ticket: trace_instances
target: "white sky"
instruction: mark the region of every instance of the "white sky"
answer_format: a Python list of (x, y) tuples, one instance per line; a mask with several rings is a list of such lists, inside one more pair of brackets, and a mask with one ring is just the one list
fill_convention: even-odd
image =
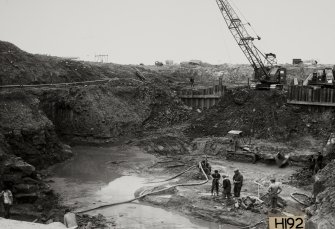
[[(155, 60), (163, 61), (170, 59), (178, 62), (183, 60), (198, 59), (214, 64), (221, 63), (248, 63), (229, 31), (214, 0), (41, 0), (0, 0), (0, 40), (12, 42), (23, 50), (33, 53), (47, 54), (59, 56), (77, 56), (87, 60), (93, 60), (95, 54), (108, 54), (110, 62), (125, 64), (153, 64)], [(270, 52), (276, 53), (280, 63), (291, 63), (292, 58), (317, 59), (321, 63), (330, 64), (335, 62), (335, 0), (230, 0), (243, 14), (263, 39), (255, 43), (258, 48), (265, 53)]]

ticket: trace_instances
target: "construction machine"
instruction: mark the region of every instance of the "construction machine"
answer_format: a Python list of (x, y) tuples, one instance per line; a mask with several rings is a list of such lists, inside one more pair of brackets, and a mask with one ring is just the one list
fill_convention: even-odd
[(229, 160), (246, 162), (250, 162), (255, 163), (258, 159), (258, 157), (257, 153), (252, 150), (250, 144), (247, 144), (247, 140), (243, 137), (243, 132), (239, 130), (232, 130), (230, 131), (229, 131), (226, 137), (229, 139), (229, 146), (227, 150), (226, 158)]
[(316, 70), (311, 74), (304, 80), (303, 85), (307, 86), (307, 85), (319, 88), (335, 88), (335, 66), (334, 64), (333, 68), (328, 67), (323, 69), (320, 69)]
[[(262, 39), (259, 36), (255, 37), (250, 36), (248, 31), (245, 26), (245, 25), (239, 17), (231, 5), (227, 0), (216, 0), (217, 4), (226, 23), (231, 33), (244, 54), (247, 58), (254, 70), (252, 87), (258, 89), (268, 89), (283, 88), (283, 85), (286, 84), (286, 69), (282, 67), (277, 65), (276, 55), (272, 53), (264, 54), (254, 45), (253, 41)], [(251, 23), (246, 23), (249, 25)]]
[(271, 164), (275, 163), (279, 167), (283, 167), (289, 163), (290, 155), (278, 151), (275, 155), (273, 154), (259, 152), (259, 150), (255, 146), (250, 143), (250, 138), (249, 140), (243, 136), (243, 132), (239, 130), (232, 130), (228, 132), (226, 137), (229, 142), (229, 147), (227, 148), (226, 157), (227, 160), (245, 162), (255, 163), (259, 161), (264, 163)]

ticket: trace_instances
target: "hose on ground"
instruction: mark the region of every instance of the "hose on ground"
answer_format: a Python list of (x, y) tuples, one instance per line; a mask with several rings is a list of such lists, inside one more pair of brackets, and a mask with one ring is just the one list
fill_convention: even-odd
[[(147, 193), (139, 195), (139, 196), (129, 200), (119, 202), (108, 204), (103, 205), (96, 207), (80, 211), (76, 211), (76, 213), (85, 213), (91, 211), (100, 209), (117, 205), (129, 203), (142, 198), (146, 196), (156, 194), (176, 187), (187, 186), (195, 186), (202, 185), (208, 182), (209, 180), (207, 175), (204, 171), (200, 162), (199, 163), (199, 168), (201, 169), (202, 173), (206, 179), (207, 180), (197, 183), (178, 184), (159, 190)], [(180, 175), (188, 171), (187, 169), (187, 171), (183, 171)], [(194, 168), (196, 166), (193, 166), (188, 169)], [(176, 177), (175, 175), (174, 179)]]
[(309, 204), (307, 204), (301, 201), (294, 196), (295, 195), (299, 195), (307, 197), (308, 199), (312, 199), (310, 197), (305, 194), (296, 192), (292, 193), (290, 195), (292, 199), (301, 204), (308, 207), (309, 206), (311, 205)]
[(245, 226), (239, 228), (241, 229), (249, 229), (255, 227), (260, 224), (265, 223), (265, 220), (267, 219), (262, 219), (261, 221), (257, 222), (257, 223), (250, 226)]
[(192, 166), (188, 168), (180, 173), (172, 177), (165, 180), (160, 181), (156, 181), (148, 182), (149, 183), (160, 183), (172, 180), (180, 176), (193, 168), (197, 166), (195, 165), (193, 166)]

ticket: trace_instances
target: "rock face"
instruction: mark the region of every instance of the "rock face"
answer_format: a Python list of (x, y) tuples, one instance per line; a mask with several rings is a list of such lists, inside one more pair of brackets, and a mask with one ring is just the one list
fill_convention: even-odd
[[(38, 171), (58, 162), (64, 161), (72, 155), (71, 149), (60, 141), (60, 137), (88, 142), (101, 142), (135, 134), (140, 130), (167, 126), (186, 119), (189, 111), (156, 73), (144, 69), (140, 71), (146, 71), (146, 82), (137, 79), (134, 66), (123, 66), (111, 64), (103, 65), (66, 60), (67, 59), (28, 54), (9, 43), (0, 41), (0, 85), (13, 84), (38, 84), (82, 81), (112, 78), (108, 83), (97, 85), (92, 84), (87, 85), (44, 88), (34, 87), (1, 89), (0, 95), (0, 191), (5, 183), (11, 186), (17, 203), (31, 203), (42, 205), (41, 199), (46, 198), (52, 194), (48, 186), (42, 182)], [(172, 149), (177, 153), (184, 150), (184, 145), (181, 144)]]
[(39, 199), (50, 198), (51, 193), (49, 187), (43, 183), (36, 169), (46, 168), (46, 167), (70, 157), (73, 154), (69, 148), (60, 142), (56, 134), (52, 123), (39, 108), (39, 100), (28, 93), (21, 91), (16, 91), (11, 93), (1, 92), (0, 99), (0, 190), (2, 190), (4, 185), (10, 186), (14, 196), (15, 204), (28, 203), (33, 204)]
[[(188, 111), (173, 94), (149, 84), (144, 84), (139, 82), (127, 81), (121, 81), (119, 82), (111, 82), (105, 85), (90, 85), (86, 87), (75, 87), (53, 90), (45, 90), (37, 95), (41, 101), (41, 108), (56, 127), (56, 131), (60, 136), (64, 136), (73, 140), (93, 141), (97, 140), (104, 141), (132, 135), (145, 126), (155, 126), (153, 127), (168, 125), (172, 122), (177, 122), (185, 118)], [(166, 104), (162, 103), (162, 98), (169, 100)], [(159, 106), (159, 112), (157, 112), (157, 106)]]
[(54, 126), (52, 123), (39, 108), (39, 100), (27, 93), (16, 91), (17, 92), (6, 93), (2, 93), (0, 99), (1, 116), (0, 117), (0, 131), (4, 137), (4, 142), (10, 146), (10, 151), (18, 157), (20, 157), (27, 162), (39, 168), (44, 168), (54, 163), (59, 162), (71, 156), (71, 153), (65, 150), (64, 145), (59, 140), (54, 130)]
[(323, 228), (327, 229), (330, 228), (335, 228), (335, 210), (334, 212), (335, 206), (335, 162), (334, 160), (326, 166), (316, 177), (316, 181), (314, 185), (314, 195), (316, 196), (317, 208), (313, 210), (314, 215), (311, 218), (308, 223), (310, 229), (314, 229)]

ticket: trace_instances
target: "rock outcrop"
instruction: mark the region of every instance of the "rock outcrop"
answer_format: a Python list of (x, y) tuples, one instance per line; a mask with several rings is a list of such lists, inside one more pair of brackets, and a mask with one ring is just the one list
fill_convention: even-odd
[(2, 93), (0, 97), (0, 106), (1, 110), (0, 123), (0, 132), (2, 133), (4, 142), (9, 146), (9, 151), (18, 157), (20, 157), (25, 161), (39, 168), (45, 168), (48, 166), (61, 161), (71, 156), (71, 151), (68, 151), (64, 145), (59, 140), (55, 132), (53, 124), (39, 108), (39, 100), (35, 97), (22, 91), (13, 91), (15, 92)]
[(311, 212), (313, 215), (310, 219), (308, 223), (310, 229), (326, 228), (325, 229), (335, 228), (335, 168), (335, 160), (334, 160), (321, 170), (321, 171), (316, 177), (316, 181), (314, 185), (314, 194), (316, 197), (316, 208), (311, 206)]

